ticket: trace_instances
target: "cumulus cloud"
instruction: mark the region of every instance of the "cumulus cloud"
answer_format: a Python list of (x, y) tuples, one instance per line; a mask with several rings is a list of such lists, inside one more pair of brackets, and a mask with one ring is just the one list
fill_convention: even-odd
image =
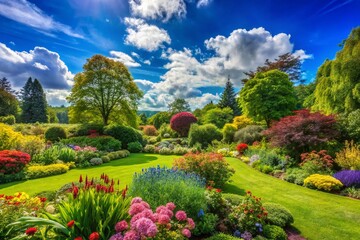
[(171, 40), (166, 30), (160, 28), (154, 25), (147, 24), (144, 20), (137, 18), (129, 18), (125, 18), (125, 23), (127, 26), (127, 35), (125, 39), (125, 44), (132, 45), (140, 49), (143, 49), (149, 51), (155, 51), (164, 46), (164, 43), (170, 44)]
[[(184, 0), (129, 0), (130, 10), (131, 8), (131, 13), (135, 16), (141, 17), (147, 19), (160, 19), (165, 22), (169, 21), (172, 17), (176, 17), (180, 18), (186, 16), (186, 4)], [(206, 2), (206, 0), (201, 0), (202, 2)]]
[(293, 54), (293, 56), (298, 57), (299, 57), (300, 60), (303, 61), (307, 59), (312, 59), (313, 57), (313, 55), (311, 54), (306, 54), (304, 50), (300, 49), (301, 50), (296, 50)]
[(48, 32), (61, 32), (69, 36), (79, 38), (84, 38), (83, 36), (76, 32), (71, 29), (71, 27), (56, 21), (50, 16), (45, 13), (34, 4), (26, 0), (0, 0), (0, 15), (12, 20), (20, 23), (34, 28), (45, 34), (53, 35)]
[(132, 57), (125, 53), (118, 51), (110, 51), (110, 56), (111, 54), (113, 60), (121, 62), (128, 67), (138, 67), (142, 65), (140, 64), (133, 59)]
[(67, 89), (72, 85), (74, 76), (68, 69), (64, 62), (60, 58), (59, 54), (42, 47), (36, 47), (28, 52), (24, 51), (20, 52), (12, 50), (4, 44), (0, 42), (0, 76), (6, 77), (12, 81), (13, 86), (22, 88), (26, 80), (30, 77), (39, 79), (44, 88), (55, 89)]
[(147, 80), (139, 79), (135, 79), (134, 81), (137, 85), (142, 91), (146, 92), (153, 88), (155, 84), (155, 83), (152, 82)]
[(46, 89), (45, 92), (47, 101), (49, 105), (56, 106), (60, 106), (62, 105), (67, 106), (68, 104), (66, 97), (70, 94), (70, 90), (62, 90)]
[(212, 1), (210, 0), (198, 0), (197, 5), (198, 8), (206, 6)]

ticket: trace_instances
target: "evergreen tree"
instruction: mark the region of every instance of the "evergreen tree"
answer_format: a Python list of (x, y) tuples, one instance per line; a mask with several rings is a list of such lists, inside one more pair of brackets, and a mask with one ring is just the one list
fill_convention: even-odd
[(241, 112), (236, 100), (236, 94), (234, 90), (233, 85), (230, 80), (230, 78), (229, 76), (224, 90), (225, 91), (221, 94), (221, 98), (218, 104), (218, 106), (222, 109), (228, 107), (232, 109), (233, 111), (234, 116), (237, 116), (241, 114)]
[(21, 121), (27, 123), (32, 122), (33, 116), (32, 111), (32, 107), (33, 105), (31, 95), (33, 86), (33, 82), (31, 77), (30, 77), (25, 84), (25, 85), (21, 90), (21, 96), (22, 104), (21, 106), (22, 110), (21, 117)]
[(11, 84), (7, 78), (6, 77), (2, 77), (4, 78), (0, 79), (0, 89), (1, 89), (9, 93), (14, 95), (15, 93), (16, 92), (12, 89)]

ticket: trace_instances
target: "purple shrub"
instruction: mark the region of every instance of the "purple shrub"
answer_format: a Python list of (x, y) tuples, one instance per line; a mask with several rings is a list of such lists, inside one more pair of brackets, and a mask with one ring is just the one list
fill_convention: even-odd
[(344, 170), (334, 174), (333, 176), (340, 181), (347, 187), (351, 187), (352, 186), (356, 187), (360, 187), (360, 171), (356, 170)]

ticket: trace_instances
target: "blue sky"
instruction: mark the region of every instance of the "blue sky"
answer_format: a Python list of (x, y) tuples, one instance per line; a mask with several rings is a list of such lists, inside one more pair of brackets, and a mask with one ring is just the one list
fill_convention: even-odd
[(338, 44), (349, 35), (351, 29), (360, 25), (360, 0), (329, 0), (325, 1), (305, 0), (256, 0), (250, 1), (234, 0), (78, 0), (47, 1), (0, 0), (0, 77), (7, 77), (17, 89), (22, 87), (29, 76), (39, 79), (46, 90), (48, 102), (53, 105), (66, 104), (66, 97), (70, 91), (74, 75), (82, 70), (83, 63), (94, 54), (100, 54), (125, 63), (128, 67), (138, 85), (145, 93), (139, 105), (139, 109), (162, 110), (176, 97), (185, 98), (193, 108), (201, 107), (211, 101), (217, 101), (229, 74), (237, 89), (240, 89), (244, 71), (253, 70), (267, 59), (272, 59), (287, 52), (291, 52), (303, 60), (304, 79), (308, 82), (313, 81), (318, 68), (325, 59), (333, 59), (340, 48)]

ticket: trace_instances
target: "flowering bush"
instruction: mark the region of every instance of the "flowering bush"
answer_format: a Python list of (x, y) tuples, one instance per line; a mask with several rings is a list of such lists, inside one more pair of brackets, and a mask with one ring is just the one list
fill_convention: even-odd
[(69, 169), (69, 165), (60, 163), (56, 164), (52, 164), (43, 166), (44, 165), (33, 165), (28, 167), (26, 171), (26, 177), (30, 179), (38, 178), (55, 175), (66, 173)]
[(282, 227), (284, 227), (288, 226), (294, 222), (294, 219), (290, 211), (286, 208), (279, 204), (271, 203), (266, 203), (262, 205), (266, 208), (266, 209), (268, 213), (267, 217), (266, 222), (270, 224), (275, 225)]
[(179, 113), (178, 113), (173, 116), (172, 117), (170, 121), (170, 126), (172, 129), (180, 134), (180, 136), (185, 137), (187, 136), (190, 128), (190, 125), (197, 122), (197, 119), (192, 113), (188, 112), (181, 112)]
[(4, 151), (0, 151), (0, 174), (14, 174), (19, 172), (23, 170), (23, 169), (30, 161), (30, 155), (26, 153), (18, 151), (12, 150), (2, 150)]
[(238, 150), (239, 154), (243, 154), (245, 151), (246, 150), (248, 149), (248, 145), (245, 143), (241, 143), (237, 145), (237, 152)]
[(345, 148), (341, 151), (337, 153), (336, 154), (335, 162), (340, 166), (345, 169), (356, 170), (360, 170), (360, 145), (358, 145), (353, 142), (347, 142), (346, 140), (345, 144)]
[(132, 200), (129, 212), (131, 219), (130, 221), (123, 220), (115, 224), (115, 229), (116, 233), (109, 240), (130, 239), (155, 239), (159, 240), (178, 239), (178, 240), (191, 238), (191, 230), (195, 228), (195, 224), (193, 220), (187, 217), (187, 215), (184, 211), (180, 210), (174, 213), (176, 207), (174, 203), (170, 202), (165, 205), (157, 207), (155, 212), (151, 211), (150, 205), (139, 197), (132, 198)]
[(61, 143), (68, 145), (84, 147), (87, 146), (95, 147), (97, 150), (104, 151), (108, 151), (108, 152), (120, 150), (122, 145), (120, 141), (110, 136), (82, 136), (78, 137), (74, 137), (67, 139), (65, 139), (61, 140)]
[(360, 171), (358, 170), (344, 170), (334, 174), (333, 177), (339, 180), (344, 186), (348, 187), (352, 187), (352, 186), (356, 187), (360, 187)]
[(262, 231), (262, 227), (267, 217), (267, 213), (266, 209), (262, 206), (261, 199), (254, 196), (252, 194), (250, 191), (247, 191), (244, 199), (240, 205), (234, 206), (229, 216), (230, 223), (234, 229), (249, 232), (254, 235)]
[(230, 178), (233, 175), (234, 171), (229, 165), (221, 154), (215, 153), (188, 153), (181, 158), (174, 160), (173, 166), (178, 169), (182, 170), (186, 172), (198, 174), (200, 176), (206, 179), (207, 183), (214, 182), (215, 186), (221, 188)]
[(234, 117), (233, 121), (233, 125), (235, 125), (237, 129), (240, 129), (245, 127), (249, 125), (253, 125), (254, 123), (251, 119), (243, 115), (239, 116)]
[(343, 185), (340, 181), (333, 177), (329, 175), (326, 175), (314, 174), (312, 175), (311, 175), (304, 180), (304, 186), (321, 190), (327, 191), (327, 192), (340, 190)]
[(303, 153), (299, 156), (301, 156), (301, 161), (300, 166), (305, 170), (310, 173), (328, 172), (333, 166), (334, 161), (330, 155), (328, 155), (326, 150), (322, 150), (318, 152), (317, 151), (313, 151), (309, 153)]

